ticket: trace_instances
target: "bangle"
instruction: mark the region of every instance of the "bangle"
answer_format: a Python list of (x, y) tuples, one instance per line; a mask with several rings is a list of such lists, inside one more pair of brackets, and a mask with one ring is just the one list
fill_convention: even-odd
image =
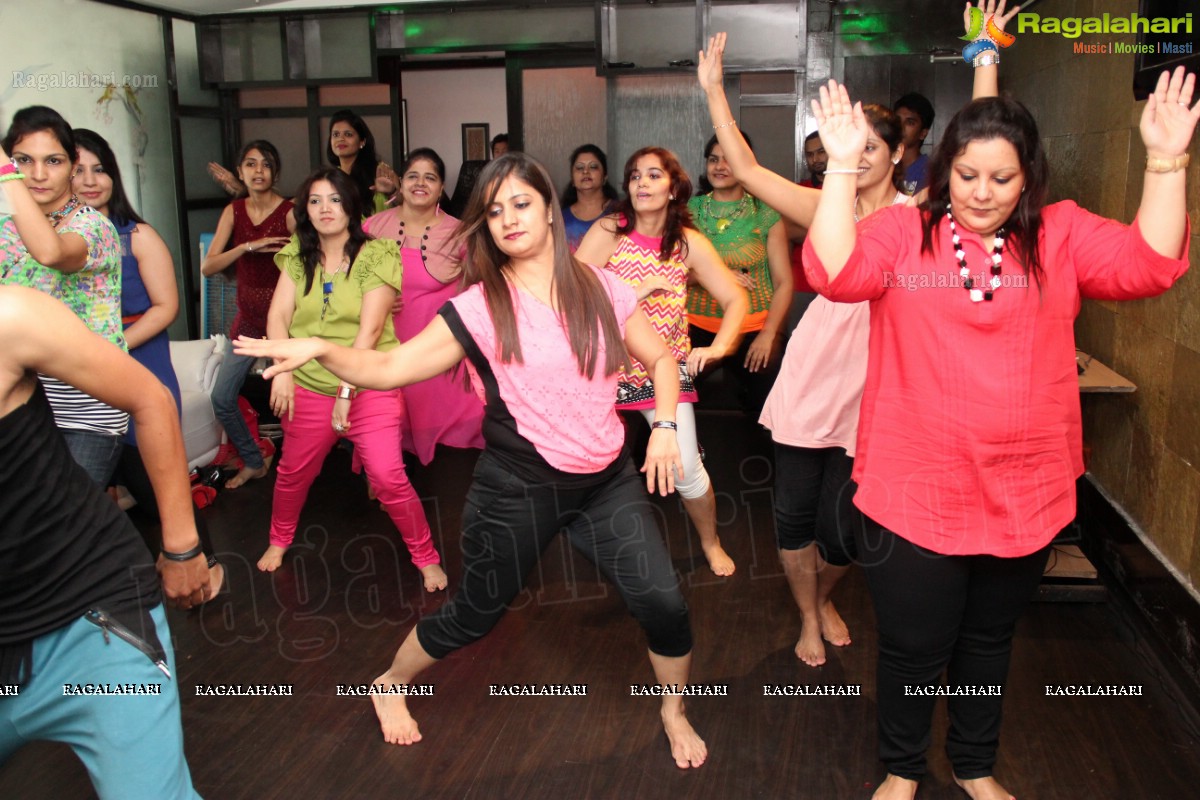
[(660, 420), (656, 420), (651, 424), (652, 429), (669, 429), (677, 432), (678, 427), (676, 421)]
[(1190, 153), (1184, 153), (1184, 155), (1169, 159), (1152, 157), (1147, 157), (1146, 171), (1152, 173), (1169, 173), (1185, 169), (1187, 168), (1190, 162)]
[(724, 129), (731, 126), (736, 127), (738, 124), (736, 119), (724, 124), (712, 126), (714, 130)]
[(16, 161), (10, 161), (0, 166), (0, 176), (8, 175), (15, 173), (19, 173), (19, 169), (15, 162)]
[(199, 542), (193, 548), (183, 553), (173, 553), (165, 550), (161, 550), (161, 555), (165, 558), (172, 561), (181, 562), (189, 561), (204, 552), (202, 546)]
[(11, 181), (21, 180), (25, 177), (20, 171), (13, 171), (11, 172), (0, 172), (0, 183)]
[(844, 169), (826, 169), (824, 173), (825, 175), (836, 174), (858, 175), (861, 171), (857, 168), (848, 168)]
[(346, 385), (340, 385), (335, 397), (341, 399), (352, 400), (356, 395), (357, 391), (355, 387)]

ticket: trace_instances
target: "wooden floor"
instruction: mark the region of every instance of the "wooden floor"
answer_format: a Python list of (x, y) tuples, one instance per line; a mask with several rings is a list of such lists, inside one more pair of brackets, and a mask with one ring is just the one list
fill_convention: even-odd
[[(310, 497), (297, 543), (277, 574), (259, 574), (252, 565), (266, 543), (272, 477), (220, 495), (207, 515), (230, 576), (230, 591), (199, 613), (171, 612), (187, 752), (196, 788), (206, 798), (639, 798), (866, 798), (882, 773), (875, 756), (874, 621), (861, 573), (852, 572), (835, 597), (855, 640), (816, 671), (792, 655), (799, 622), (773, 547), (771, 450), (737, 415), (703, 413), (700, 434), (718, 496), (722, 539), (739, 565), (733, 579), (717, 579), (707, 570), (676, 500), (660, 502), (672, 554), (690, 604), (696, 641), (693, 682), (728, 686), (728, 696), (689, 699), (689, 716), (710, 747), (710, 761), (698, 771), (679, 771), (670, 759), (653, 697), (630, 697), (630, 685), (653, 681), (640, 632), (616, 596), (584, 561), (555, 541), (545, 553), (541, 569), (493, 633), (422, 675), (436, 695), (410, 701), (425, 738), (411, 749), (383, 744), (368, 698), (335, 696), (335, 685), (368, 682), (385, 668), (398, 643), (417, 617), (443, 602), (445, 594), (427, 595), (384, 513), (370, 502), (344, 451), (334, 452)], [(1019, 626), (997, 775), (1021, 800), (1063, 798), (1189, 798), (1200, 781), (1200, 733), (1145, 648), (1111, 605), (1036, 603)], [(92, 790), (79, 761), (62, 745), (38, 744), (25, 748), (0, 770), (0, 799), (91, 798)], [(413, 469), (454, 587), (461, 570), (456, 531), (474, 454), (445, 450), (430, 469)], [(927, 800), (960, 798), (943, 753), (944, 707), (939, 707), (929, 773), (918, 796)], [(293, 684), (295, 696), (268, 698), (197, 697), (195, 684)], [(1136, 684), (1145, 687), (1142, 697), (1072, 698), (1045, 696), (1045, 684)], [(493, 697), (489, 684), (587, 684), (587, 697)], [(862, 685), (860, 697), (764, 697), (764, 684)]]

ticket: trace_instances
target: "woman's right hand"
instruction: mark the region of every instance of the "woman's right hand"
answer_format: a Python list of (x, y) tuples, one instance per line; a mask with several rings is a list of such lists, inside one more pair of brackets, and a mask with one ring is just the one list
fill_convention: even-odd
[(757, 284), (756, 278), (746, 270), (732, 270), (733, 275), (738, 284), (748, 291), (752, 291), (756, 288)]
[(811, 101), (812, 109), (817, 122), (822, 144), (828, 156), (827, 175), (830, 168), (857, 168), (868, 139), (870, 127), (862, 111), (861, 102), (852, 103), (845, 86), (830, 78), (826, 86), (820, 86), (820, 97)]
[(294, 396), (295, 392), (294, 379), (290, 372), (283, 372), (275, 375), (271, 380), (270, 405), (273, 413), (281, 420), (285, 418), (290, 421), (294, 411)]
[(260, 252), (269, 253), (273, 253), (277, 252), (290, 241), (291, 237), (285, 236), (279, 237), (265, 237), (246, 243), (248, 252), (258, 253)]
[(698, 59), (697, 76), (702, 89), (706, 92), (713, 90), (723, 90), (723, 55), (727, 34), (722, 32), (710, 37), (707, 51), (700, 51)]
[(208, 171), (213, 180), (217, 183), (230, 195), (236, 197), (244, 193), (246, 189), (236, 175), (225, 168), (220, 164), (216, 162), (209, 162), (207, 166)]
[(636, 287), (635, 290), (639, 301), (647, 298), (656, 291), (661, 291), (674, 292), (675, 288), (671, 282), (666, 278), (660, 275), (652, 275)]

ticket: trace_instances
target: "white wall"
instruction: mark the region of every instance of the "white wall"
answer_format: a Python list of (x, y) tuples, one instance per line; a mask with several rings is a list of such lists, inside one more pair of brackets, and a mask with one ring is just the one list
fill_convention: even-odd
[(491, 68), (404, 72), (402, 79), (402, 94), (407, 103), (409, 148), (432, 147), (443, 157), (447, 167), (446, 192), (448, 196), (452, 194), (462, 160), (461, 124), (466, 123), (488, 123), (491, 136), (507, 131), (507, 115), (505, 69)]
[[(53, 107), (74, 127), (90, 128), (105, 137), (114, 148), (129, 197), (138, 212), (160, 232), (178, 263), (180, 251), (176, 191), (169, 133), (167, 76), (160, 19), (155, 15), (82, 0), (57, 0), (51, 5), (42, 0), (5, 0), (0, 5), (0, 30), (5, 31), (0, 79), (0, 128), (6, 131), (15, 111), (34, 104)], [(126, 77), (143, 86), (131, 95), (119, 89), (110, 103), (98, 103), (105, 94), (103, 79), (111, 77), (120, 85)]]

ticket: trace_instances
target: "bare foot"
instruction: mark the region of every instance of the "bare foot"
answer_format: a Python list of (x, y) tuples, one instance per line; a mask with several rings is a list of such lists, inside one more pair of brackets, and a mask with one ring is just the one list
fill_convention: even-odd
[(826, 663), (826, 654), (821, 635), (821, 626), (814, 622), (803, 623), (800, 637), (795, 647), (795, 655), (807, 665), (813, 667), (818, 667)]
[(228, 480), (224, 485), (226, 489), (235, 489), (240, 487), (250, 480), (261, 478), (268, 474), (270, 466), (270, 461), (265, 461), (261, 468), (255, 469), (244, 467), (233, 477)]
[[(372, 694), (371, 698), (379, 721), (385, 742), (392, 744), (409, 745), (419, 742), (422, 738), (416, 722), (408, 712), (404, 694)], [(374, 680), (375, 685), (383, 684), (389, 686), (397, 682), (387, 672)]]
[(919, 783), (915, 781), (888, 774), (872, 796), (872, 800), (914, 800)]
[(427, 592), (432, 592), (445, 589), (448, 583), (447, 575), (439, 564), (430, 564), (420, 569), (424, 579), (424, 586)]
[(701, 767), (707, 758), (707, 746), (692, 727), (681, 707), (678, 713), (663, 712), (662, 717), (664, 728), (670, 742), (672, 755), (677, 766), (682, 769)]
[(965, 780), (961, 780), (956, 776), (955, 781), (972, 800), (1015, 800), (1015, 798), (992, 777)]
[(820, 621), (820, 631), (824, 639), (835, 646), (846, 646), (852, 643), (847, 626), (831, 601), (827, 601), (819, 611)]
[(275, 545), (270, 545), (256, 564), (260, 571), (268, 572), (272, 572), (280, 567), (284, 553), (288, 548)]
[(736, 567), (731, 557), (724, 550), (718, 541), (710, 547), (705, 549), (704, 552), (710, 568), (715, 575), (723, 577), (734, 574)]

